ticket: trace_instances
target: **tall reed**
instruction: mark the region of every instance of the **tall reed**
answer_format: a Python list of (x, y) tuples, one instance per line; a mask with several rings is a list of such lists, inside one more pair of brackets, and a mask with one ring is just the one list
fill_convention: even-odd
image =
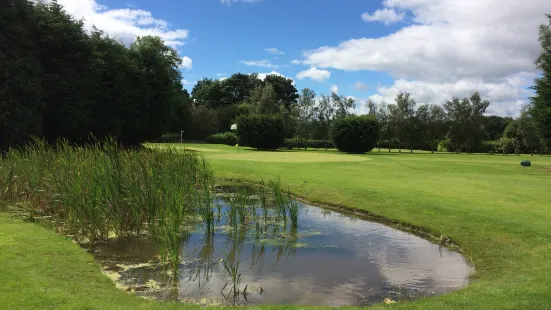
[(37, 219), (48, 219), (61, 232), (72, 236), (79, 242), (92, 242), (114, 237), (121, 237), (145, 233), (158, 240), (165, 258), (177, 273), (182, 244), (186, 237), (185, 224), (193, 218), (197, 206), (203, 206), (208, 222), (212, 217), (212, 212), (206, 212), (210, 205), (213, 178), (211, 169), (204, 158), (196, 153), (169, 148), (153, 151), (148, 149), (132, 150), (121, 149), (115, 140), (95, 141), (85, 146), (74, 146), (62, 140), (51, 146), (40, 140), (36, 140), (25, 147), (8, 151), (0, 160), (0, 202), (22, 211)]

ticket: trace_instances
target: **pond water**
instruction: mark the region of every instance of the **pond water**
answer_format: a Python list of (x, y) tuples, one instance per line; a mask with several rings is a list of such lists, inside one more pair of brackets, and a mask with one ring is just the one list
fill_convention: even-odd
[[(356, 215), (333, 211), (299, 202), (298, 224), (295, 228), (289, 223), (275, 221), (275, 210), (266, 207), (266, 215), (261, 210), (258, 218), (233, 230), (223, 212), (228, 208), (226, 194), (221, 194), (214, 202), (220, 206), (220, 217), (216, 218), (214, 234), (209, 234), (198, 224), (182, 242), (183, 258), (176, 278), (164, 267), (158, 264), (158, 248), (153, 242), (142, 239), (131, 239), (119, 240), (94, 246), (90, 250), (121, 288), (142, 296), (160, 299), (216, 305), (221, 304), (294, 304), (339, 306), (346, 305), (368, 305), (381, 302), (386, 298), (399, 301), (446, 293), (466, 286), (471, 269), (463, 256), (419, 237), (378, 223), (367, 221)], [(232, 280), (223, 264), (232, 268), (238, 265), (236, 274), (240, 274), (239, 295), (234, 297)], [(233, 188), (222, 188), (221, 192), (232, 192)], [(258, 203), (253, 196), (251, 204)]]

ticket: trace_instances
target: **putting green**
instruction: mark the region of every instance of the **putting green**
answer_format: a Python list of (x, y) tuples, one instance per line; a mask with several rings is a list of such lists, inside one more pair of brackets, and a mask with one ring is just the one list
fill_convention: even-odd
[(287, 162), (291, 163), (304, 162), (354, 162), (370, 160), (368, 157), (355, 155), (348, 155), (332, 153), (327, 154), (311, 152), (291, 152), (279, 151), (271, 152), (249, 151), (249, 152), (216, 154), (212, 155), (207, 155), (208, 158), (216, 159), (235, 160), (265, 162)]

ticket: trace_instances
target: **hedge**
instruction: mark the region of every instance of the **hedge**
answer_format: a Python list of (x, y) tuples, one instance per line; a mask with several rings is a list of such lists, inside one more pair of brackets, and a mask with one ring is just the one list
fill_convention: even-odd
[(371, 151), (374, 147), (379, 137), (379, 124), (376, 118), (371, 115), (361, 115), (363, 116), (350, 115), (336, 120), (332, 125), (330, 131), (330, 135), (334, 144), (339, 151), (350, 153), (363, 153)]
[(263, 150), (273, 150), (277, 149), (283, 145), (285, 138), (285, 127), (283, 119), (279, 116), (267, 115), (246, 115), (238, 118), (237, 123), (237, 135), (239, 138), (239, 143), (255, 148)]
[(205, 138), (205, 143), (214, 144), (223, 144), (232, 146), (237, 144), (238, 143), (237, 136), (235, 133), (231, 132), (226, 132), (224, 133), (219, 133), (211, 135)]

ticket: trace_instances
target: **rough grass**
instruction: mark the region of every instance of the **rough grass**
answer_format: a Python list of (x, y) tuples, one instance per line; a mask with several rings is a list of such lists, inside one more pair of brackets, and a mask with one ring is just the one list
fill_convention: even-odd
[[(295, 192), (310, 200), (355, 208), (424, 228), (435, 234), (443, 233), (461, 245), (465, 253), (475, 265), (476, 274), (468, 288), (446, 295), (393, 305), (398, 309), (551, 309), (551, 190), (551, 157), (493, 155), (378, 153), (364, 155), (370, 161), (296, 162), (289, 160), (269, 163), (249, 160), (235, 160), (235, 147), (207, 145), (188, 145), (186, 146), (218, 150), (209, 155), (215, 173), (220, 177), (256, 181), (278, 176)], [(0, 217), (0, 306), (7, 309), (26, 308), (114, 309), (119, 308), (188, 308), (193, 306), (146, 301), (117, 290), (107, 278), (100, 273), (99, 268), (89, 255), (66, 239), (36, 225)], [(310, 156), (333, 155), (339, 157), (349, 157), (332, 151), (315, 150), (304, 152), (280, 152), (293, 155), (304, 154)], [(520, 159), (531, 159), (534, 167), (520, 168)], [(240, 156), (248, 153), (270, 155), (242, 148)], [(261, 308), (293, 309), (298, 307), (266, 307)]]

